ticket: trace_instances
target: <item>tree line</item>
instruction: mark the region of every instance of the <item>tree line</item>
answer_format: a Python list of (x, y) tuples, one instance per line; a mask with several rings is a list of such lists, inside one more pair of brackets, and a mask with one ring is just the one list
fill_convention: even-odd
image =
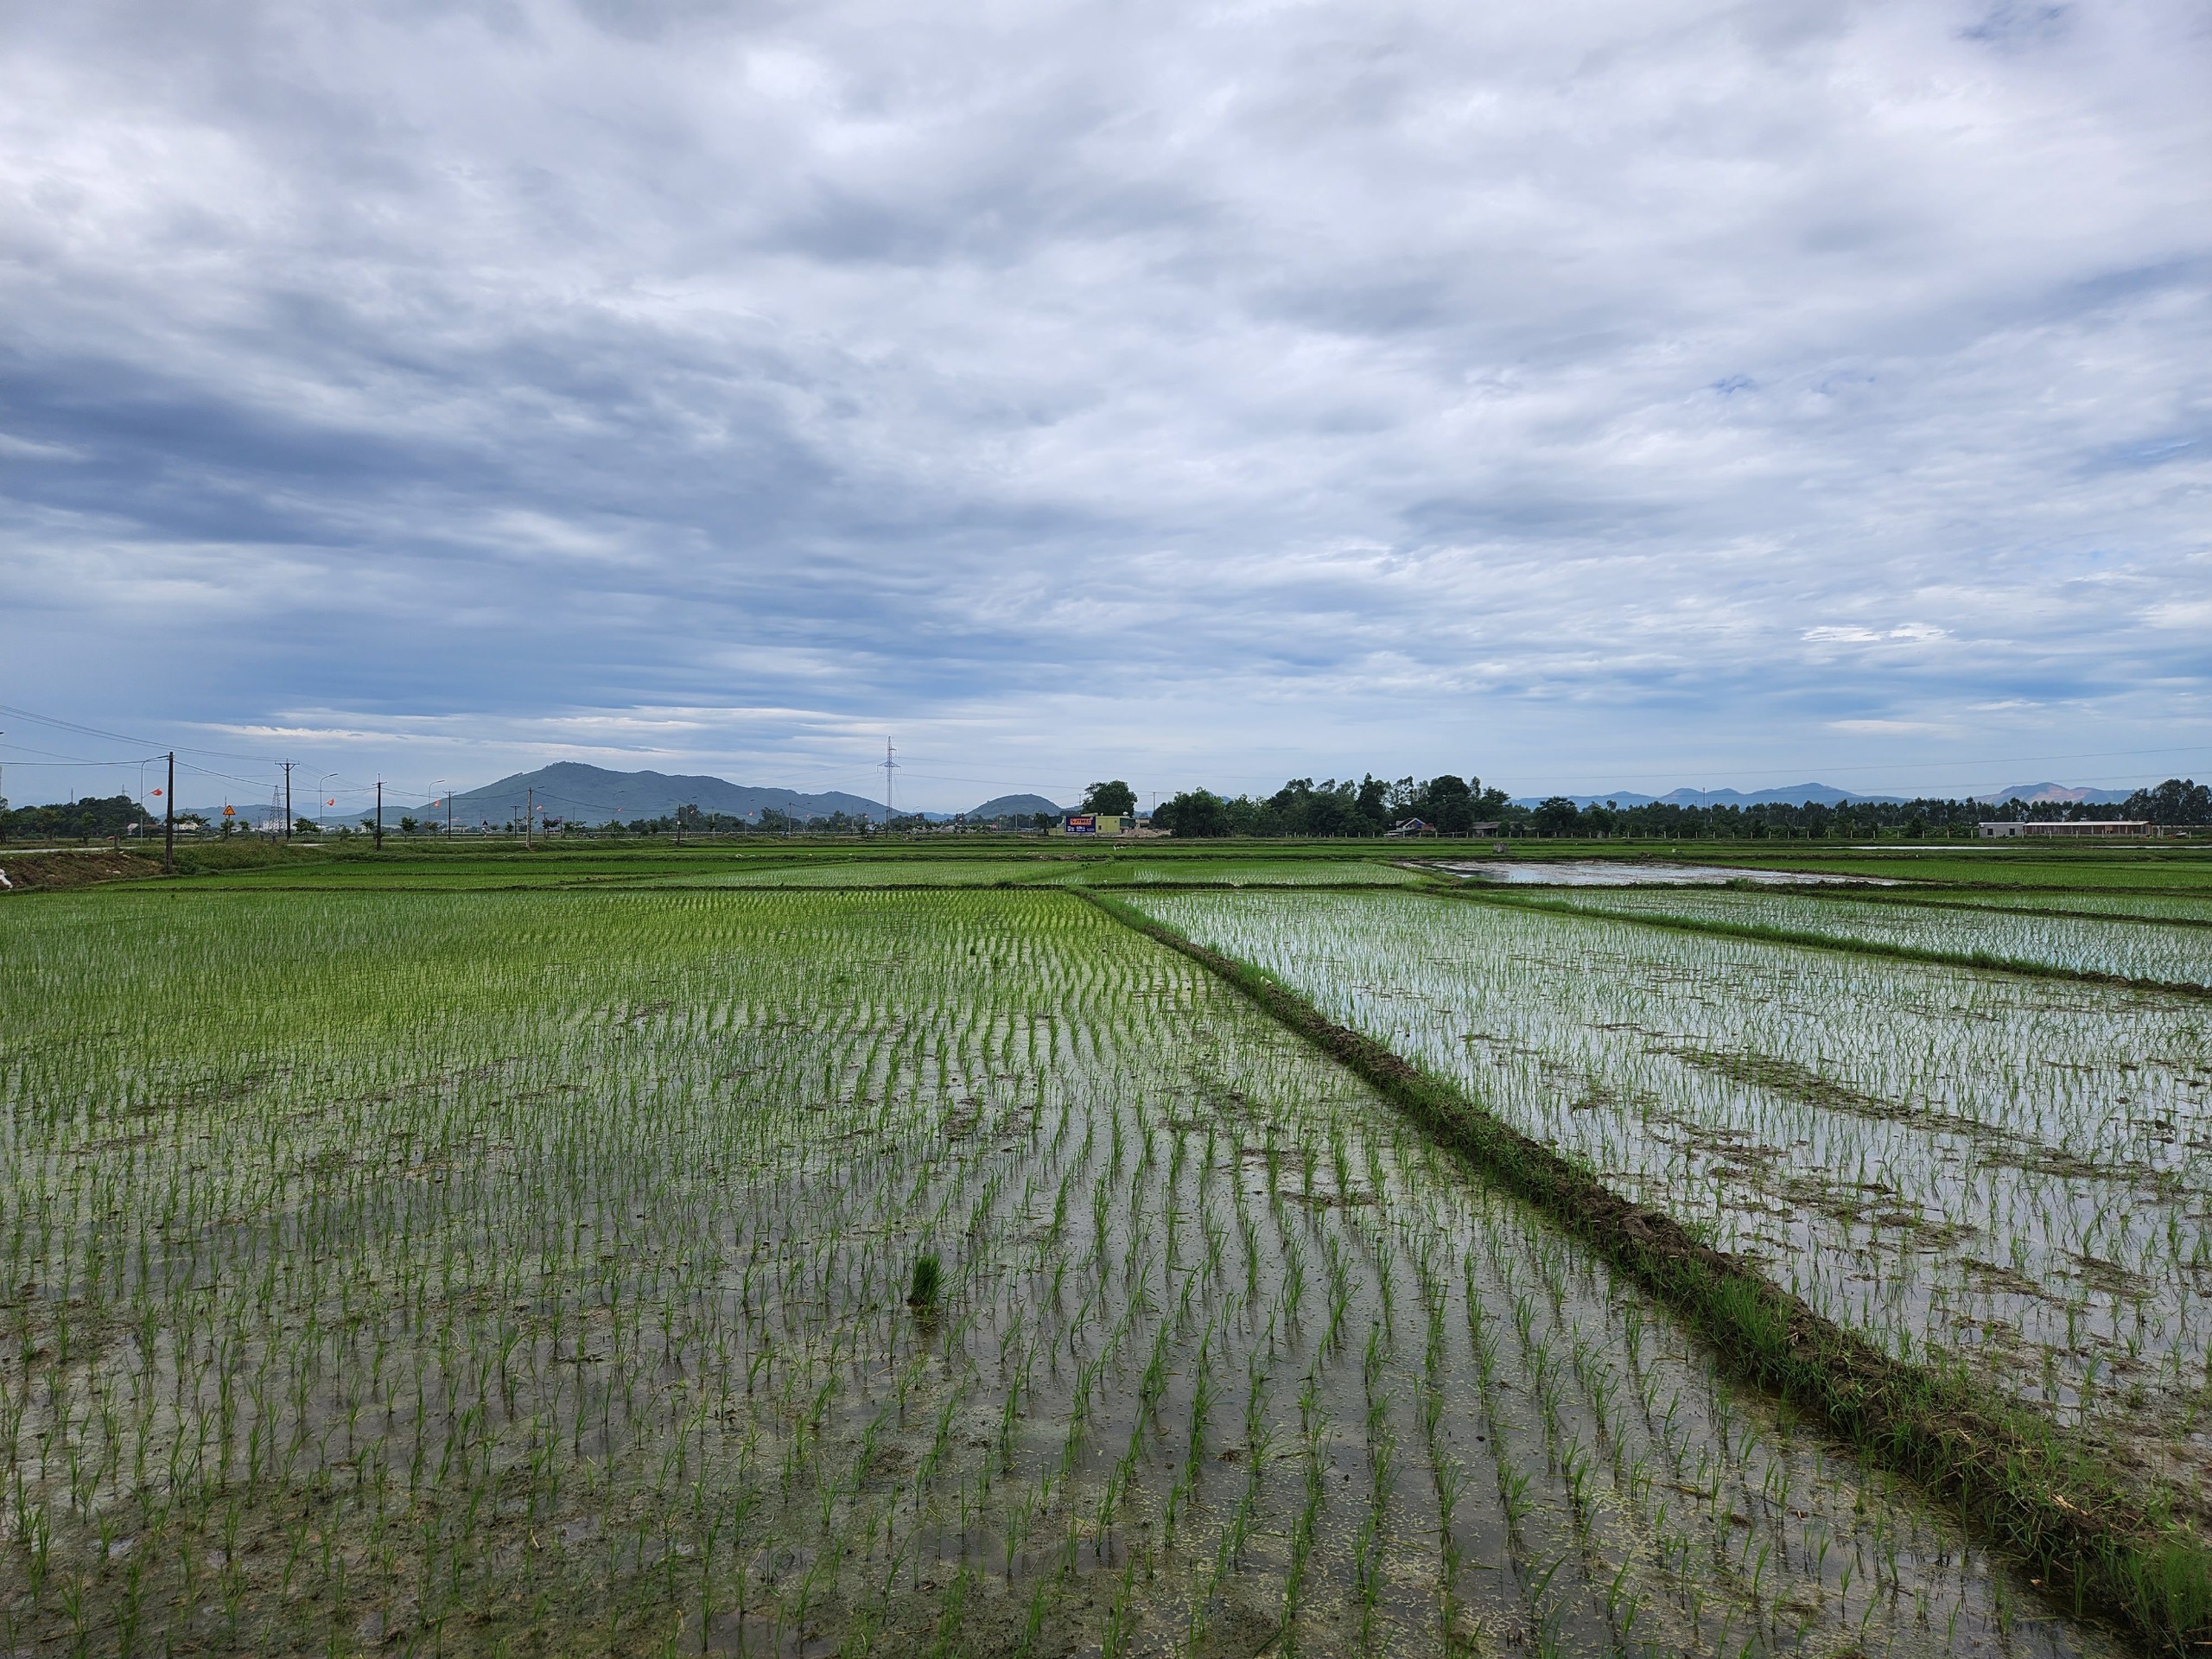
[(1492, 832), (1503, 836), (1659, 839), (1867, 838), (1891, 832), (1911, 838), (1974, 836), (1983, 821), (2056, 822), (2120, 818), (2171, 828), (2212, 825), (2212, 788), (2182, 778), (2135, 792), (2120, 805), (2011, 800), (1998, 805), (1942, 797), (1889, 802), (1719, 804), (1579, 803), (1555, 796), (1532, 806), (1516, 804), (1501, 790), (1448, 773), (1418, 784), (1411, 777), (1387, 783), (1370, 774), (1358, 782), (1294, 779), (1270, 797), (1229, 797), (1201, 790), (1185, 791), (1154, 810), (1152, 824), (1177, 836), (1378, 836), (1411, 818), (1446, 836)]
[(1291, 779), (1271, 796), (1228, 798), (1202, 790), (1184, 791), (1154, 810), (1152, 825), (1179, 837), (1258, 836), (1378, 836), (1413, 817), (1444, 834), (1465, 836), (1482, 823), (1504, 823), (1516, 811), (1503, 791), (1448, 773), (1419, 783), (1410, 777), (1388, 782), (1369, 774), (1357, 782), (1331, 779), (1317, 784), (1310, 778)]
[(4, 799), (0, 799), (0, 839), (73, 839), (83, 841), (126, 834), (132, 824), (146, 821), (146, 811), (128, 795), (119, 794), (111, 797), (88, 797), (71, 803), (32, 805), (10, 810)]

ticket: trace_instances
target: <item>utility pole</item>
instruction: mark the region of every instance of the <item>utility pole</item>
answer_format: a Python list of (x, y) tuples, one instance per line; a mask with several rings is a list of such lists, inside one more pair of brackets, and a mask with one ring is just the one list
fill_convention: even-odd
[(525, 838), (527, 850), (534, 849), (534, 787), (526, 785)]
[(292, 837), (294, 823), (291, 789), (291, 777), (294, 763), (286, 761), (283, 763), (284, 776), (284, 822), (283, 835), (288, 841)]
[(168, 785), (164, 794), (165, 811), (165, 844), (163, 867), (165, 874), (174, 874), (175, 806), (175, 757), (173, 750), (168, 753)]
[(447, 839), (450, 839), (452, 830), (453, 804), (452, 792), (448, 786), (445, 800), (447, 822), (446, 828)]
[(374, 832), (374, 846), (377, 850), (381, 850), (383, 831), (382, 817), (382, 781), (380, 777), (375, 781), (376, 796)]

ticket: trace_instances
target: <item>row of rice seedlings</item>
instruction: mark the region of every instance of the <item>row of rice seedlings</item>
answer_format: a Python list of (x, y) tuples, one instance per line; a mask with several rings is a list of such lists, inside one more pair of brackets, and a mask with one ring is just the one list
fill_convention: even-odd
[[(1777, 1425), (1745, 1435), (1754, 1410), (1559, 1243), (1462, 1182), (1364, 1093), (1189, 967), (1077, 906), (1038, 896), (792, 894), (83, 904), (10, 939), (38, 1014), (6, 1034), (8, 1346), (0, 1351), (0, 1438), (10, 1448), (0, 1560), (0, 1637), (10, 1649), (493, 1649), (534, 1642), (754, 1651), (1199, 1647), (1225, 1630), (1273, 1629), (1313, 1651), (1518, 1632), (1546, 1651), (1884, 1630), (1906, 1648), (2002, 1633), (2016, 1592), (1939, 1524)], [(1605, 1530), (1637, 1481), (1597, 1454), (1636, 1435), (1607, 1364), (1668, 1390), (1654, 1456), (1715, 1497), (1650, 1521), (1672, 1553)], [(1825, 1509), (1718, 1507), (1778, 1454), (1825, 1471)], [(1789, 1528), (1830, 1510), (1865, 1535), (1848, 1576)], [(1728, 1552), (1751, 1524), (1777, 1531), (1746, 1579)]]
[(2007, 892), (1947, 889), (1926, 895), (1923, 902), (1997, 910), (2026, 910), (2056, 915), (2111, 916), (2156, 921), (2212, 924), (2212, 895), (2170, 893), (2112, 893), (2037, 890)]
[(1292, 984), (1332, 1015), (1466, 1087), (1516, 1128), (1584, 1159), (1617, 1189), (1705, 1228), (1714, 1243), (1764, 1262), (1770, 1274), (1830, 1318), (1868, 1331), (1903, 1356), (1955, 1356), (2027, 1400), (2109, 1437), (2121, 1454), (2190, 1491), (2212, 1485), (2212, 1323), (2202, 1316), (2212, 1268), (2212, 1058), (2206, 1008), (2194, 1001), (1543, 914), (1505, 906), (1433, 904), (1388, 895), (1147, 897), (1149, 913)]
[(1541, 903), (1581, 912), (1779, 931), (1936, 955), (2007, 963), (2169, 985), (2212, 987), (2212, 930), (2149, 922), (2140, 918), (2068, 916), (1988, 907), (1908, 904), (1898, 900), (1783, 893), (1639, 888), (1623, 890), (1560, 890), (1546, 893)]

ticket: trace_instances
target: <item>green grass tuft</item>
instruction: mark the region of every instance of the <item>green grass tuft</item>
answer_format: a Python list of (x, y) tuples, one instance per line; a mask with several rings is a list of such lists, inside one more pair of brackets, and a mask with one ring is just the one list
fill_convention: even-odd
[(940, 1257), (934, 1252), (924, 1252), (913, 1262), (907, 1300), (909, 1306), (922, 1313), (934, 1313), (939, 1306), (943, 1275)]

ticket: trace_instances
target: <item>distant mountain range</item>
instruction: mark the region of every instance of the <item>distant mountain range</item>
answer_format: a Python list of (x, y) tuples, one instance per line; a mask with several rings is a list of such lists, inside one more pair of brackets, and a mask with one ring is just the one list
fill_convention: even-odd
[[(456, 825), (500, 824), (521, 818), (532, 798), (543, 816), (587, 824), (670, 817), (682, 806), (694, 806), (702, 812), (757, 821), (762, 810), (774, 810), (800, 821), (842, 814), (880, 823), (887, 814), (882, 802), (842, 791), (806, 792), (785, 787), (743, 785), (709, 775), (669, 775), (652, 771), (620, 772), (576, 762), (561, 762), (454, 794), (452, 817)], [(988, 820), (1014, 814), (1060, 813), (1063, 810), (1042, 796), (1024, 794), (1000, 797), (964, 815), (971, 820)], [(443, 821), (446, 815), (442, 797), (436, 806), (405, 803), (387, 791), (385, 823), (393, 826), (404, 814)], [(919, 816), (940, 822), (953, 815), (929, 811)], [(364, 815), (356, 810), (341, 816), (350, 823)]]
[[(1727, 787), (1703, 790), (1684, 787), (1658, 797), (1630, 791), (1567, 797), (1580, 806), (1611, 803), (1622, 807), (1657, 804), (1743, 807), (1759, 804), (1898, 804), (1909, 798), (1895, 795), (1863, 795), (1815, 782), (1745, 793)], [(1981, 803), (1996, 804), (2016, 798), (2029, 803), (2062, 803), (2116, 804), (2126, 800), (2131, 791), (2097, 790), (2046, 782), (2009, 785), (2005, 789), (1968, 798)], [(1535, 808), (1543, 797), (1516, 798), (1516, 804)]]
[[(456, 824), (500, 823), (523, 817), (527, 799), (543, 810), (543, 816), (590, 824), (671, 817), (681, 806), (695, 806), (702, 812), (756, 820), (764, 810), (774, 810), (802, 821), (842, 812), (851, 817), (882, 821), (886, 810), (880, 802), (841, 791), (806, 792), (788, 788), (740, 785), (710, 775), (667, 775), (652, 771), (618, 772), (581, 763), (560, 762), (454, 794), (452, 815)], [(431, 810), (410, 806), (406, 810), (423, 815)], [(387, 804), (387, 823), (395, 810)], [(434, 816), (444, 817), (442, 804)]]
[(2033, 784), (2015, 784), (1996, 791), (1973, 797), (1975, 801), (1995, 804), (2015, 799), (2031, 804), (2050, 803), (2115, 804), (2126, 801), (2133, 791), (2101, 790), (2044, 782)]
[(1033, 817), (1039, 813), (1056, 817), (1066, 816), (1072, 809), (1064, 808), (1039, 795), (1024, 793), (998, 797), (971, 810), (963, 816), (972, 822), (988, 822), (1005, 817)]

